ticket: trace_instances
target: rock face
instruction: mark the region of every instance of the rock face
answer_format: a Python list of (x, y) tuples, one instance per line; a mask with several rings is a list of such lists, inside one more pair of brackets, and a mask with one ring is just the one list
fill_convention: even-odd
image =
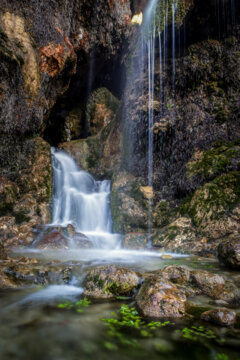
[(185, 293), (180, 290), (172, 283), (166, 280), (150, 279), (145, 282), (140, 289), (138, 295), (137, 293), (136, 301), (139, 308), (145, 317), (146, 316), (156, 318), (179, 318), (185, 316), (185, 306), (186, 298)]
[(218, 258), (221, 264), (222, 264), (229, 268), (233, 269), (240, 270), (240, 235), (236, 234), (235, 236), (230, 236), (221, 243), (218, 248)]
[(86, 113), (87, 118), (89, 127), (90, 134), (95, 135), (106, 126), (110, 123), (112, 119), (114, 119), (118, 110), (119, 106), (119, 101), (115, 97), (108, 89), (104, 88), (99, 88), (94, 91), (91, 95), (88, 101)]
[(91, 298), (102, 299), (114, 299), (118, 296), (132, 296), (140, 284), (140, 279), (138, 275), (134, 272), (124, 268), (118, 268), (114, 266), (104, 266), (95, 268), (89, 272), (86, 278), (84, 291), (84, 295)]
[[(187, 32), (187, 51), (180, 52), (176, 60), (176, 82), (173, 90), (172, 83), (172, 63), (167, 63), (162, 74), (162, 82), (159, 81), (159, 59), (156, 60), (154, 102), (150, 104), (154, 114), (153, 141), (153, 189), (154, 197), (152, 202), (153, 216), (153, 227), (157, 230), (154, 236), (154, 245), (175, 251), (180, 251), (208, 255), (215, 255), (218, 244), (227, 236), (235, 232), (240, 232), (239, 204), (240, 200), (239, 183), (239, 148), (240, 128), (237, 119), (239, 115), (239, 66), (236, 54), (240, 50), (239, 35), (239, 20), (233, 25), (229, 23), (227, 35), (221, 34), (221, 39), (217, 41), (217, 32), (222, 31), (222, 27), (216, 24), (214, 3), (195, 1), (191, 2), (193, 6), (186, 19), (187, 26), (191, 31)], [(129, 76), (124, 96), (123, 143), (123, 159), (124, 169), (133, 176), (147, 183), (148, 159), (148, 118), (147, 114), (148, 94), (148, 79), (147, 70), (142, 76), (135, 74)], [(137, 54), (133, 51), (132, 64), (136, 65)], [(165, 96), (158, 96), (162, 84)], [(227, 13), (231, 9), (225, 1)], [(239, 15), (239, 3), (235, 13)], [(209, 16), (203, 15), (206, 10)], [(136, 3), (135, 8), (141, 8)], [(131, 231), (136, 231), (133, 225)]]
[(36, 138), (29, 143), (31, 143), (29, 159), (29, 163), (20, 171), (17, 178), (11, 181), (4, 177), (0, 178), (0, 216), (0, 235), (6, 247), (14, 247), (18, 245), (29, 245), (33, 240), (34, 236), (32, 227), (46, 223), (50, 221), (50, 213), (49, 204), (51, 196), (52, 182), (52, 174), (50, 146), (41, 138)]
[(112, 192), (111, 197), (111, 205), (112, 213), (114, 221), (114, 231), (123, 233), (130, 232), (133, 228), (134, 230), (143, 229), (146, 231), (148, 225), (147, 221), (148, 217), (148, 201), (141, 190), (140, 179), (135, 177), (128, 173), (123, 172), (116, 175), (116, 176), (113, 180)]
[(201, 314), (201, 319), (205, 321), (211, 322), (218, 325), (223, 326), (232, 326), (236, 322), (237, 318), (236, 312), (229, 310), (225, 308), (219, 308), (221, 309), (216, 309), (207, 311)]

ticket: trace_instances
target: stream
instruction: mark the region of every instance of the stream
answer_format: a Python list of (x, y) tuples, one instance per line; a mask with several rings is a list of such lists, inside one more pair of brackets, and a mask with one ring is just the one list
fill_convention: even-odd
[[(34, 247), (13, 252), (11, 258), (26, 256), (31, 259), (37, 259), (38, 263), (45, 268), (62, 266), (66, 269), (71, 269), (70, 276), (63, 281), (52, 278), (47, 285), (25, 286), (20, 289), (5, 291), (0, 294), (0, 359), (54, 360), (99, 359), (109, 359), (113, 356), (117, 359), (146, 359), (147, 355), (153, 359), (185, 359), (187, 354), (188, 358), (195, 360), (205, 359), (215, 360), (238, 359), (239, 341), (239, 330), (207, 326), (200, 321), (189, 317), (182, 320), (171, 321), (162, 327), (151, 330), (150, 334), (143, 330), (123, 327), (119, 333), (114, 333), (102, 319), (117, 317), (122, 306), (136, 307), (132, 298), (119, 299), (112, 302), (95, 300), (80, 309), (68, 304), (84, 301), (82, 296), (86, 274), (93, 268), (99, 265), (114, 265), (145, 274), (162, 269), (169, 264), (182, 265), (189, 269), (201, 269), (223, 273), (215, 260), (199, 258), (182, 254), (167, 254), (169, 259), (162, 259), (162, 253), (151, 249), (141, 250), (131, 250), (120, 248), (120, 235), (112, 233), (111, 211), (109, 205), (111, 183), (106, 181), (98, 182), (89, 174), (80, 170), (71, 157), (64, 153), (53, 150), (54, 187), (53, 198), (53, 221), (48, 227), (72, 225), (87, 236), (94, 245), (92, 249), (80, 249), (70, 240), (69, 249), (42, 250), (37, 248), (37, 242)], [(193, 299), (196, 306), (205, 306), (209, 301), (203, 295)], [(144, 318), (142, 328), (152, 320)], [(192, 326), (198, 327), (203, 326), (202, 330), (193, 330)], [(224, 276), (234, 276), (226, 271)]]

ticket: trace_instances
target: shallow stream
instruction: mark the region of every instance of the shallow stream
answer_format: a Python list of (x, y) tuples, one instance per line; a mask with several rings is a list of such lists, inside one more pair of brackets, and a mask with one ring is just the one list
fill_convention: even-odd
[[(160, 269), (164, 266), (174, 263), (179, 264), (192, 268), (212, 269), (217, 270), (215, 261), (207, 259), (203, 261), (193, 257), (180, 257), (167, 260), (161, 259), (160, 254), (147, 251), (145, 254), (140, 252), (122, 250), (106, 252), (102, 250), (76, 250), (74, 251), (32, 251), (24, 254), (28, 256), (38, 258), (42, 264), (62, 264), (72, 266), (74, 276), (69, 284), (50, 285), (46, 287), (33, 286), (14, 291), (4, 291), (0, 293), (0, 359), (5, 360), (43, 360), (112, 359), (144, 359), (148, 357), (152, 359), (170, 359), (215, 360), (239, 359), (240, 341), (240, 330), (236, 329), (215, 327), (192, 319), (174, 321), (162, 327), (145, 334), (133, 327), (125, 327), (120, 330), (120, 336), (110, 332), (108, 325), (100, 319), (105, 318), (114, 318), (113, 311), (117, 313), (123, 304), (133, 307), (135, 303), (130, 299), (101, 302), (94, 301), (88, 306), (81, 308), (80, 312), (75, 308), (59, 308), (59, 304), (64, 304), (69, 301), (74, 303), (81, 299), (83, 281), (87, 270), (96, 265), (103, 264), (114, 264), (136, 270), (142, 273)], [(200, 332), (191, 328), (193, 325), (199, 329), (199, 325), (204, 327)], [(200, 297), (197, 301), (202, 305), (206, 299)], [(24, 255), (22, 253), (15, 253), (14, 256)], [(149, 324), (150, 320), (145, 319), (145, 324)], [(231, 272), (230, 276), (238, 276)]]

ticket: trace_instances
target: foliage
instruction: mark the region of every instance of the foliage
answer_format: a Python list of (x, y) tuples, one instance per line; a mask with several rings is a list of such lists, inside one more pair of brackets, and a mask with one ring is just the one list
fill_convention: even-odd
[(85, 298), (84, 298), (75, 303), (69, 302), (62, 303), (57, 306), (60, 309), (65, 309), (70, 310), (74, 309), (76, 312), (81, 313), (83, 312), (83, 308), (88, 307), (91, 303), (92, 302)]
[(221, 353), (217, 353), (214, 359), (215, 360), (229, 360), (229, 359), (228, 355)]
[[(133, 307), (129, 307), (128, 305), (122, 305), (118, 313), (112, 312), (113, 318), (101, 319), (107, 327), (107, 336), (116, 339), (120, 345), (136, 347), (140, 346), (136, 337), (141, 338), (148, 338), (153, 336), (156, 329), (172, 324), (169, 321), (163, 322), (154, 321), (148, 322), (143, 321), (139, 315), (137, 310)], [(116, 345), (108, 341), (104, 343), (104, 344), (107, 349), (111, 350), (115, 350)]]
[(202, 326), (197, 327), (195, 326), (190, 327), (192, 328), (188, 328), (186, 327), (179, 331), (185, 339), (192, 340), (190, 341), (195, 341), (203, 339), (209, 339), (211, 340), (216, 338), (216, 337), (215, 333), (211, 330), (208, 330), (206, 329)]

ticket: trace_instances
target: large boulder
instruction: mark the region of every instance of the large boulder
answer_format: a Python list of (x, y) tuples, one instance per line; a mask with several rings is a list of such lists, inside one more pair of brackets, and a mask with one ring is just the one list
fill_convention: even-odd
[(43, 232), (42, 236), (38, 236), (39, 238), (36, 243), (35, 247), (42, 250), (51, 249), (68, 249), (69, 247), (69, 243), (68, 239), (64, 235), (62, 231), (62, 228), (58, 227), (60, 228), (52, 227), (54, 228), (49, 228), (48, 230)]
[(97, 267), (93, 269), (88, 273), (86, 278), (84, 291), (84, 295), (91, 298), (102, 299), (114, 299), (118, 296), (132, 296), (141, 283), (141, 280), (137, 273), (128, 269), (122, 268), (118, 268), (112, 265), (106, 266)]
[(201, 319), (221, 326), (232, 326), (236, 322), (237, 318), (236, 312), (225, 308), (217, 308), (219, 309), (215, 309), (207, 311), (201, 314)]
[(182, 318), (185, 314), (185, 310), (186, 296), (183, 291), (179, 290), (174, 284), (164, 279), (152, 278), (144, 282), (139, 291), (136, 298), (137, 304), (144, 316), (156, 318)]
[(225, 280), (225, 278), (220, 275), (212, 273), (207, 271), (201, 270), (191, 271), (191, 275), (190, 279), (193, 285), (203, 294), (208, 296), (213, 299), (223, 300), (229, 303), (235, 303), (239, 301), (239, 293), (237, 287), (231, 282)]
[(240, 270), (240, 234), (235, 234), (222, 241), (218, 247), (218, 258), (221, 264), (222, 264), (229, 268), (233, 269)]

